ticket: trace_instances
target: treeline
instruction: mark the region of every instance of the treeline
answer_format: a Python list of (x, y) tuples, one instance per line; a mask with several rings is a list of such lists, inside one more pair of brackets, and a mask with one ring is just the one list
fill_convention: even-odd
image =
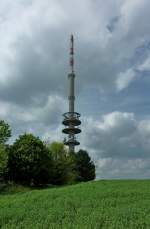
[(47, 144), (40, 140), (40, 138), (35, 136), (32, 134), (24, 134), (19, 136), (12, 145), (6, 143), (11, 135), (11, 129), (9, 125), (1, 119), (0, 124), (0, 181), (7, 182), (12, 181), (19, 184), (36, 186), (48, 184), (57, 185), (72, 184), (78, 182), (91, 180), (95, 179), (95, 166), (90, 157), (87, 151), (83, 150), (79, 150), (77, 153), (69, 152), (63, 143), (55, 142)]

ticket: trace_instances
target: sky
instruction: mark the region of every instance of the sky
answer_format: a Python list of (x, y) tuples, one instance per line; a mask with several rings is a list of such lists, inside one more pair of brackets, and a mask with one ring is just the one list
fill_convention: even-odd
[(82, 132), (78, 137), (81, 143), (80, 148), (87, 150), (95, 163), (97, 179), (145, 179), (150, 177), (150, 79), (150, 0), (79, 0), (74, 1), (60, 0), (0, 0), (0, 7), (0, 118), (9, 123), (12, 129), (12, 141), (25, 132), (32, 133), (44, 140), (49, 142), (56, 141), (62, 141), (65, 136), (62, 133), (62, 114), (68, 111), (68, 87), (67, 76), (69, 72), (69, 44), (70, 34), (74, 33), (75, 43), (76, 100), (76, 111), (81, 113)]

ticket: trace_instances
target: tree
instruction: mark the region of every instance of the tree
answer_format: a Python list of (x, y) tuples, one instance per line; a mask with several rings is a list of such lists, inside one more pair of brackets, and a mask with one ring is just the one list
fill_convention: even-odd
[(7, 165), (8, 157), (7, 148), (8, 148), (5, 144), (9, 137), (11, 137), (11, 130), (9, 124), (7, 124), (4, 120), (0, 120), (0, 180), (3, 180), (6, 174), (7, 170)]
[(35, 185), (45, 184), (47, 183), (51, 183), (51, 179), (52, 161), (49, 153), (46, 147), (43, 143), (39, 138), (34, 136), (31, 134), (25, 134), (20, 136), (10, 148), (10, 150), (8, 160), (8, 166), (9, 178), (17, 183), (21, 183), (30, 185), (32, 183)]
[(87, 151), (83, 150), (79, 150), (76, 154), (76, 168), (78, 176), (77, 177), (77, 181), (87, 181), (94, 180), (95, 178), (95, 166), (93, 162), (91, 160), (90, 156), (89, 156)]
[(7, 142), (5, 141), (7, 141), (10, 136), (11, 138), (11, 130), (9, 124), (7, 124), (4, 120), (0, 120), (0, 144), (3, 144)]
[(4, 180), (5, 175), (7, 171), (7, 165), (8, 157), (6, 147), (4, 145), (0, 144), (0, 180)]
[(52, 156), (53, 162), (53, 184), (58, 185), (69, 184), (74, 182), (76, 178), (75, 166), (75, 158), (73, 154), (68, 152), (66, 148), (63, 143), (59, 142), (54, 142), (52, 143), (47, 145), (47, 147), (51, 156)]

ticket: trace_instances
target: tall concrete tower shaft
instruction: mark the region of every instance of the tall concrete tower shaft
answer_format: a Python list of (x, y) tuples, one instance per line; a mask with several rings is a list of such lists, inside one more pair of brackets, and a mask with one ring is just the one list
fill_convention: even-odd
[(73, 35), (71, 35), (70, 44), (70, 73), (68, 74), (69, 90), (69, 94), (68, 98), (69, 102), (69, 112), (68, 112), (64, 114), (63, 113), (64, 119), (62, 123), (66, 126), (65, 129), (62, 130), (62, 132), (68, 135), (68, 139), (64, 141), (64, 145), (65, 144), (69, 146), (69, 151), (75, 152), (75, 146), (80, 144), (76, 139), (75, 135), (81, 132), (81, 129), (78, 127), (81, 123), (80, 119), (79, 121), (80, 115), (80, 114), (76, 112), (75, 111), (75, 82), (74, 63), (74, 40)]

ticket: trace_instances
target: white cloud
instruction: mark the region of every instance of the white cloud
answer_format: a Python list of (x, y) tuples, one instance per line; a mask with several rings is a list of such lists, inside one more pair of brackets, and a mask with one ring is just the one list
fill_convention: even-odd
[(95, 161), (97, 168), (97, 174), (98, 178), (103, 177), (112, 178), (127, 178), (129, 177), (134, 178), (139, 176), (144, 178), (144, 175), (148, 168), (149, 170), (148, 174), (150, 174), (150, 167), (146, 166), (148, 165), (147, 160), (150, 161), (150, 120), (145, 120), (137, 121), (134, 114), (130, 113), (112, 112), (112, 113), (104, 115), (100, 121), (86, 118), (84, 120), (83, 132), (81, 137), (81, 141), (85, 149), (87, 149)]
[(139, 64), (138, 70), (143, 71), (150, 71), (150, 55), (149, 57), (145, 59), (143, 63), (140, 65)]
[(55, 124), (60, 122), (60, 115), (64, 113), (67, 109), (66, 105), (66, 101), (62, 98), (58, 96), (49, 96), (47, 102), (44, 107), (39, 107), (31, 109), (31, 112), (34, 117), (34, 121), (39, 121), (44, 123), (42, 124), (49, 125), (55, 125)]
[(64, 113), (65, 112), (67, 108), (66, 106), (66, 102), (63, 98), (56, 95), (50, 95), (47, 100), (42, 103), (38, 103), (38, 101), (35, 102), (36, 99), (33, 101), (38, 104), (37, 105), (33, 107), (31, 106), (28, 107), (28, 109), (26, 109), (17, 105), (12, 103), (8, 103), (0, 102), (1, 107), (0, 112), (0, 116), (1, 118), (10, 120), (12, 122), (17, 122), (30, 123), (30, 126), (32, 122), (42, 123), (42, 124), (47, 126), (48, 125), (52, 126), (53, 125), (59, 124), (60, 120), (60, 115)]
[(118, 91), (120, 91), (127, 87), (128, 87), (129, 84), (135, 79), (136, 75), (135, 71), (133, 69), (129, 69), (125, 72), (123, 72), (119, 73), (116, 83)]
[(150, 168), (149, 163), (150, 165), (150, 159), (147, 159), (149, 160), (139, 158), (132, 160), (134, 159), (121, 159), (123, 160), (118, 159), (114, 159), (110, 157), (111, 158), (100, 158), (100, 159), (96, 161), (97, 169), (97, 178), (100, 179), (121, 179), (119, 178), (126, 179), (149, 179), (150, 175)]

